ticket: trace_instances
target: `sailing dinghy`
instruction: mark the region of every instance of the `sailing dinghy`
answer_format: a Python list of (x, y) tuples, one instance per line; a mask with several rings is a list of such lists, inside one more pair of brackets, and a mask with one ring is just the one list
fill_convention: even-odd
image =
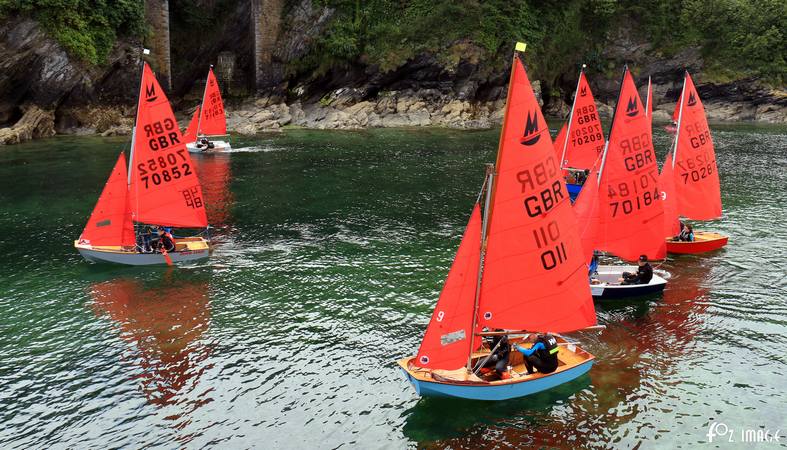
[(572, 201), (576, 199), (585, 181), (585, 170), (591, 170), (604, 148), (605, 142), (602, 126), (594, 98), (584, 72), (586, 66), (582, 65), (569, 118), (556, 138), (555, 151), (560, 155), (560, 168), (568, 172), (567, 183), (567, 188)]
[[(476, 366), (492, 352), (482, 345), (483, 329), (527, 330), (524, 337), (512, 339), (512, 344), (530, 340), (535, 332), (569, 332), (596, 325), (596, 315), (587, 282), (586, 270), (576, 222), (546, 124), (519, 56), (515, 51), (496, 165), (488, 169), (481, 194), (477, 200), (417, 355), (399, 360), (398, 364), (419, 395), (452, 397), (483, 400), (501, 400), (525, 396), (569, 382), (590, 370), (595, 357), (578, 346), (558, 337), (558, 368), (555, 372), (527, 374), (521, 353), (512, 350), (510, 357), (510, 378), (493, 380), (480, 376)], [(516, 51), (524, 51), (524, 44), (517, 44)], [(480, 201), (485, 198), (482, 215)]]
[[(636, 261), (642, 253), (652, 260), (666, 258), (666, 245), (663, 239), (664, 211), (657, 182), (659, 178), (652, 138), (650, 119), (645, 112), (631, 74), (626, 67), (608, 138), (600, 159), (574, 204), (574, 209), (580, 224), (580, 232), (586, 261), (590, 261), (594, 250), (602, 250), (613, 254), (624, 260)], [(598, 274), (590, 281), (593, 298), (623, 298), (661, 292), (666, 284), (666, 280), (655, 272), (649, 284), (623, 285), (618, 280), (624, 272), (635, 272), (637, 267), (611, 265), (598, 267)]]
[(722, 214), (720, 187), (715, 152), (703, 105), (690, 74), (685, 72), (683, 89), (674, 114), (677, 118), (676, 133), (672, 150), (667, 156), (661, 173), (659, 182), (662, 189), (662, 197), (665, 201), (665, 233), (667, 237), (667, 252), (679, 254), (696, 254), (720, 249), (728, 243), (728, 237), (719, 233), (705, 232), (694, 232), (694, 241), (688, 242), (674, 239), (679, 233), (679, 215), (694, 220), (711, 220), (720, 218)]
[(225, 111), (218, 83), (211, 66), (207, 78), (201, 104), (197, 108), (188, 129), (191, 130), (196, 118), (195, 131), (193, 135), (187, 131), (187, 142), (186, 147), (190, 153), (200, 153), (226, 151), (231, 150), (229, 142), (212, 138), (227, 136)]
[(167, 98), (148, 65), (144, 63), (128, 169), (124, 154), (121, 153), (84, 230), (74, 245), (86, 260), (93, 262), (106, 262), (130, 265), (168, 264), (203, 259), (209, 257), (209, 242), (202, 237), (174, 238), (175, 250), (170, 252), (143, 252), (144, 248), (137, 243), (134, 227), (134, 223), (177, 228), (204, 228), (208, 226), (201, 187), (191, 159), (187, 151)]

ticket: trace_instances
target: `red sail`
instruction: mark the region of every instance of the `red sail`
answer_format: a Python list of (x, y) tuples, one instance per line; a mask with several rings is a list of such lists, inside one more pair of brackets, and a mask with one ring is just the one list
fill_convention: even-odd
[(714, 148), (703, 106), (690, 75), (686, 72), (684, 93), (679, 104), (681, 108), (673, 168), (677, 203), (677, 213), (688, 218), (698, 220), (709, 220), (721, 217), (722, 211), (720, 187)]
[(133, 219), (138, 222), (175, 227), (207, 227), (207, 222), (202, 191), (193, 163), (187, 150), (168, 100), (148, 65), (144, 64), (135, 131), (135, 142), (131, 164), (131, 182), (130, 189), (131, 207), (134, 214)]
[(499, 151), (488, 219), (488, 228), (481, 294), (477, 320), (481, 327), (561, 332), (576, 330), (596, 324), (596, 317), (588, 283), (586, 265), (579, 237), (577, 223), (554, 151), (548, 129), (521, 61), (516, 57), (514, 63)]
[(674, 172), (672, 166), (672, 153), (668, 153), (659, 178), (659, 187), (661, 191), (661, 198), (664, 210), (664, 237), (672, 237), (678, 235), (680, 231), (679, 218), (677, 211), (677, 204), (675, 192)]
[(476, 203), (457, 252), (418, 352), (416, 362), (419, 367), (451, 370), (460, 368), (466, 364), (470, 351), (471, 332), (480, 255), (481, 225), (480, 207)]
[(107, 181), (99, 199), (80, 237), (80, 241), (93, 246), (126, 246), (133, 247), (135, 243), (135, 237), (131, 213), (128, 208), (125, 154), (121, 152), (110, 176)]
[(585, 75), (581, 71), (570, 121), (568, 138), (561, 150), (562, 158), (561, 167), (567, 167), (581, 169), (591, 169), (603, 150), (605, 142), (602, 127), (594, 99)]
[(556, 157), (560, 160), (562, 159), (563, 149), (566, 143), (567, 123), (564, 123), (556, 137), (554, 143), (554, 150)]
[(660, 191), (657, 185), (659, 176), (649, 118), (645, 116), (644, 108), (630, 73), (626, 70), (616, 108), (606, 154), (602, 159), (599, 189), (600, 213), (598, 250), (608, 251), (623, 259), (633, 261), (643, 254), (654, 260), (666, 257), (666, 247), (663, 231), (663, 203), (659, 201)]
[(226, 135), (226, 121), (224, 108), (219, 87), (215, 76), (211, 67), (208, 75), (203, 99), (201, 119), (198, 133), (201, 135)]
[(600, 211), (598, 187), (598, 172), (594, 169), (590, 174), (574, 203), (573, 208), (579, 223), (579, 232), (583, 250), (584, 260), (590, 261), (599, 241), (599, 235)]
[(199, 116), (200, 107), (198, 105), (193, 114), (192, 118), (184, 135), (183, 134), (183, 139), (185, 143), (195, 142), (197, 138), (197, 130), (198, 126)]

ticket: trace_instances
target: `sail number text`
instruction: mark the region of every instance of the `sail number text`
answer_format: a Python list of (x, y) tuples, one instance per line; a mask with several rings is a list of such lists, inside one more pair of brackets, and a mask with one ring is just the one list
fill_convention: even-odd
[[(607, 185), (607, 195), (610, 201), (609, 203), (611, 210), (612, 217), (616, 217), (619, 214), (626, 215), (649, 206), (659, 198), (659, 191), (657, 187), (657, 178), (652, 169), (648, 172), (641, 175), (637, 178), (628, 182), (611, 183)], [(615, 202), (611, 200), (618, 198)]]
[(189, 164), (185, 156), (185, 150), (181, 149), (174, 152), (169, 153), (165, 156), (159, 156), (137, 164), (137, 168), (140, 176), (140, 182), (144, 182), (145, 189), (149, 189), (150, 185), (158, 185), (172, 181), (192, 174)]
[(145, 138), (148, 139), (148, 145), (151, 150), (156, 151), (168, 148), (175, 145), (180, 144), (179, 135), (176, 123), (171, 119), (168, 118), (163, 120), (148, 124), (143, 127), (145, 134)]
[(542, 214), (545, 214), (562, 201), (565, 197), (565, 192), (562, 183), (559, 179), (555, 180), (558, 170), (554, 156), (550, 155), (546, 160), (534, 166), (532, 170), (525, 170), (517, 173), (517, 179), (521, 186), (521, 192), (526, 193), (537, 191), (536, 193), (528, 196), (524, 199), (524, 204), (525, 210), (529, 217), (536, 217)]
[(553, 220), (546, 225), (531, 230), (537, 247), (544, 250), (540, 255), (540, 259), (542, 266), (545, 270), (549, 270), (553, 269), (567, 260), (567, 255), (565, 243), (559, 240), (561, 235), (559, 227), (557, 222)]

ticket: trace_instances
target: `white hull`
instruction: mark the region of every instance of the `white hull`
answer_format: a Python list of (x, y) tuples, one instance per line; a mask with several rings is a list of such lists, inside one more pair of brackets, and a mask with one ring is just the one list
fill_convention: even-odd
[(186, 146), (189, 152), (198, 154), (203, 153), (209, 153), (224, 152), (232, 150), (229, 142), (224, 141), (220, 140), (212, 140), (214, 147), (209, 149), (205, 147), (199, 148), (196, 142), (187, 143)]
[(594, 298), (606, 298), (604, 299), (634, 297), (662, 292), (666, 284), (667, 280), (654, 271), (653, 277), (648, 284), (625, 285), (621, 285), (618, 280), (622, 277), (623, 272), (633, 273), (637, 271), (637, 266), (607, 266), (603, 265), (598, 267), (598, 274), (593, 277), (600, 281), (600, 284), (591, 284), (591, 293)]

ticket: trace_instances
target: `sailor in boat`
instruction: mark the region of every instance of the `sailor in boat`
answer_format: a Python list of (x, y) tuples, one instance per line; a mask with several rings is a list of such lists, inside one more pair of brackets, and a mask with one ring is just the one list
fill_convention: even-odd
[(585, 185), (584, 184), (587, 179), (589, 175), (590, 171), (589, 169), (585, 169), (585, 170), (577, 172), (574, 176), (575, 180), (575, 184), (581, 185)]
[(686, 242), (692, 242), (695, 240), (692, 225), (688, 224), (684, 225), (681, 221), (682, 228), (681, 226), (681, 231), (676, 240)]
[(162, 228), (157, 229), (158, 239), (158, 248), (161, 253), (162, 248), (167, 252), (171, 252), (175, 250), (174, 238), (171, 233)]
[(638, 269), (636, 273), (624, 272), (619, 280), (624, 285), (648, 284), (651, 280), (653, 276), (653, 270), (651, 265), (649, 264), (647, 256), (643, 254), (639, 257), (638, 264)]
[(214, 148), (214, 143), (208, 140), (207, 137), (202, 137), (197, 141), (196, 146), (198, 148), (202, 150), (202, 151), (206, 151)]
[(153, 245), (154, 235), (153, 231), (149, 225), (144, 231), (139, 234), (138, 249), (139, 253), (153, 253)]
[(482, 367), (479, 372), (483, 375), (489, 375), (495, 372), (503, 380), (511, 378), (508, 368), (509, 364), (510, 346), (507, 335), (493, 336), (491, 340), (488, 344), (491, 350), (491, 353)]
[(601, 282), (597, 279), (598, 273), (598, 269), (599, 263), (600, 251), (594, 250), (588, 269), (588, 274), (589, 280), (591, 284), (598, 284)]
[(524, 355), (524, 361), (528, 374), (534, 374), (534, 367), (538, 372), (546, 374), (554, 372), (558, 366), (558, 346), (556, 338), (550, 334), (538, 334), (530, 350), (517, 345), (515, 349)]

